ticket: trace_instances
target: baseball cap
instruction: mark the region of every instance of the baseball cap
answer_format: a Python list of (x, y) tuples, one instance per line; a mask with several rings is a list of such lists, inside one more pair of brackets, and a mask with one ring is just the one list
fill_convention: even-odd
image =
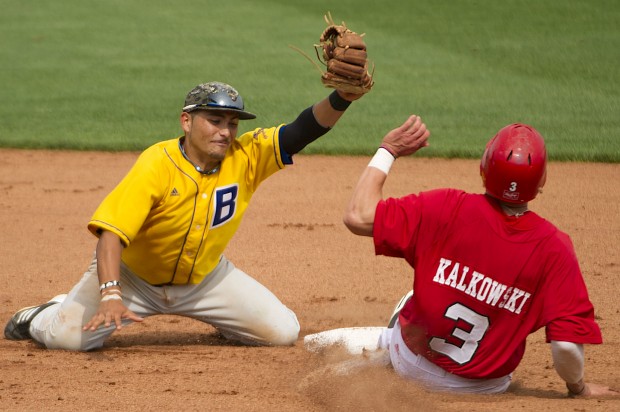
[(184, 105), (182, 110), (187, 113), (197, 110), (213, 110), (230, 111), (238, 113), (240, 120), (256, 119), (256, 115), (252, 113), (245, 111), (243, 100), (236, 89), (229, 85), (221, 82), (208, 82), (196, 86), (187, 94)]

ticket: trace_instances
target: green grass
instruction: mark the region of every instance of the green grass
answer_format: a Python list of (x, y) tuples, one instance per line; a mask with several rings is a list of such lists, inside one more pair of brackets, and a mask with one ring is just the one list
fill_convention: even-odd
[(46, 2), (0, 0), (0, 147), (53, 148), (84, 150), (138, 150), (181, 133), (177, 118), (186, 92), (202, 81), (219, 80), (235, 85), (246, 99), (246, 107), (260, 118), (242, 123), (242, 131), (292, 121), (300, 111), (329, 93), (321, 85), (315, 67), (287, 45), (296, 45), (313, 57), (313, 46), (324, 27), (323, 14), (329, 10), (337, 21), (345, 20), (351, 29), (365, 33), (370, 55), (376, 66), (374, 91), (354, 104), (332, 133), (307, 147), (303, 153), (367, 155), (373, 153), (382, 136), (412, 113), (422, 115), (432, 133), (431, 145), (419, 155), (446, 157), (479, 157), (485, 142), (501, 127), (512, 122), (530, 123), (545, 136), (551, 159), (606, 162), (620, 162), (620, 2), (613, 0), (506, 0), (401, 0), (384, 3), (366, 0), (294, 2), (288, 0), (219, 2), (200, 0), (185, 4), (160, 0), (107, 1), (69, 0)]

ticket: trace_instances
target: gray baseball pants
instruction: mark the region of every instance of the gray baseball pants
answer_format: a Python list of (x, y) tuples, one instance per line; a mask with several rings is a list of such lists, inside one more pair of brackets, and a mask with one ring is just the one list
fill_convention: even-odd
[[(267, 288), (239, 269), (223, 256), (218, 265), (199, 285), (152, 286), (134, 274), (125, 265), (121, 266), (121, 281), (124, 305), (138, 316), (145, 317), (160, 314), (185, 316), (210, 324), (219, 330), (226, 338), (250, 345), (291, 345), (296, 342), (300, 328), (296, 315), (289, 309)], [(101, 326), (95, 331), (83, 331), (83, 326), (96, 314), (100, 301), (96, 256), (80, 281), (72, 289), (60, 304), (50, 306), (37, 315), (31, 322), (30, 333), (34, 340), (47, 348), (86, 351), (102, 347), (105, 340), (115, 331), (115, 326), (106, 327)], [(133, 323), (129, 320), (123, 320), (123, 326)]]

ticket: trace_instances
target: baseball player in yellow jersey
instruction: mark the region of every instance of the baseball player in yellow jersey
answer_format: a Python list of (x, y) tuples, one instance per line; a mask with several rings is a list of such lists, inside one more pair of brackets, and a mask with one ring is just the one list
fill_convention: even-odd
[(326, 98), (301, 112), (294, 122), (267, 128), (258, 128), (237, 137), (238, 121), (257, 117), (245, 110), (243, 99), (233, 87), (223, 83), (211, 82), (199, 85), (188, 93), (179, 119), (184, 136), (155, 144), (144, 151), (124, 178), (100, 204), (88, 225), (88, 229), (99, 238), (92, 263), (81, 279), (67, 295), (60, 295), (42, 305), (25, 308), (17, 312), (5, 326), (5, 337), (12, 340), (33, 339), (45, 347), (87, 351), (102, 347), (105, 340), (114, 330), (156, 314), (170, 314), (190, 317), (215, 326), (226, 338), (252, 345), (293, 345), (298, 338), (299, 326), (296, 315), (265, 287), (228, 261), (223, 253), (239, 225), (252, 196), (263, 181), (292, 161), (292, 156), (333, 127), (351, 102), (362, 96), (335, 90)]

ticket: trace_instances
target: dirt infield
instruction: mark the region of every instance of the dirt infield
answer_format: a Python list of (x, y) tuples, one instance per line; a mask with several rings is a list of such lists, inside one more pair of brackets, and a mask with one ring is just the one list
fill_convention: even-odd
[[(342, 353), (312, 354), (303, 348), (303, 335), (337, 327), (385, 325), (395, 303), (410, 286), (411, 270), (400, 260), (374, 256), (371, 239), (352, 236), (342, 224), (342, 214), (353, 187), (369, 158), (297, 156), (295, 165), (271, 177), (258, 192), (226, 254), (229, 259), (271, 289), (288, 306), (296, 312), (302, 327), (299, 341), (294, 347), (258, 348), (229, 345), (212, 328), (197, 321), (171, 316), (153, 317), (114, 334), (102, 350), (86, 353), (41, 349), (30, 341), (16, 342), (0, 339), (0, 410), (15, 411), (119, 410), (336, 411), (437, 410), (441, 411), (550, 410), (591, 411), (620, 410), (620, 399), (567, 399), (562, 381), (555, 373), (542, 330), (530, 337), (525, 359), (516, 372), (509, 392), (499, 396), (460, 396), (428, 393), (384, 368), (369, 368), (340, 377), (319, 371), (343, 359)], [(138, 153), (94, 153), (0, 150), (0, 279), (1, 325), (21, 306), (37, 304), (69, 290), (80, 277), (90, 261), (96, 242), (85, 226), (102, 198), (117, 184), (136, 158)], [(551, 163), (546, 191), (530, 206), (572, 237), (606, 343), (586, 348), (586, 380), (620, 388), (619, 324), (620, 304), (620, 165)], [(475, 192), (481, 191), (477, 160), (399, 159), (392, 170), (384, 192), (388, 197), (438, 187), (456, 187)]]

